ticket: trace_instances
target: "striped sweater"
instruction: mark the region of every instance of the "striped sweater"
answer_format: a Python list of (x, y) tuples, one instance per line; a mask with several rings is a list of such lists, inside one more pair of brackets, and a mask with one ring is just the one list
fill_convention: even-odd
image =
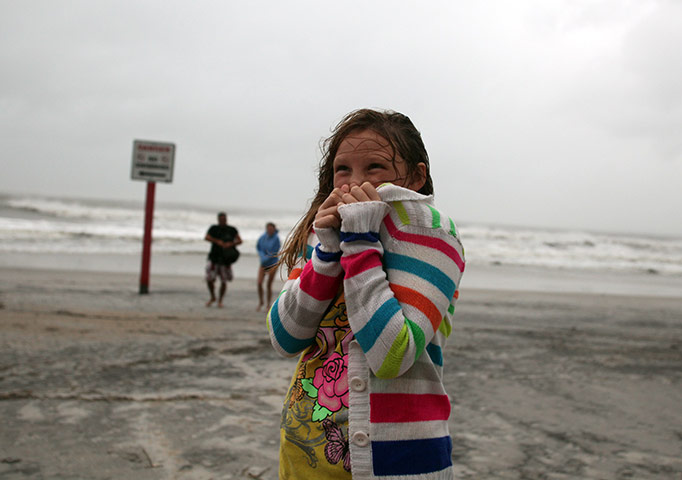
[(452, 444), (448, 429), (450, 402), (442, 384), (443, 348), (452, 328), (451, 320), (464, 267), (464, 254), (454, 222), (434, 207), (432, 197), (386, 183), (378, 189), (382, 201), (354, 203), (338, 207), (342, 220), (340, 232), (332, 229), (318, 229), (311, 257), (302, 270), (294, 271), (268, 314), (268, 325), (273, 346), (283, 355), (290, 356), (300, 353), (314, 342), (320, 319), (343, 283), (349, 324), (355, 335), (348, 352), (349, 418), (348, 432), (353, 479), (451, 479), (453, 475), (451, 456)]

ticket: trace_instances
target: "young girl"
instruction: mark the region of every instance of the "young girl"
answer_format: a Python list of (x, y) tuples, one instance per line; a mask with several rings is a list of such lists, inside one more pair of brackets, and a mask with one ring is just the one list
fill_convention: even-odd
[(280, 479), (452, 479), (453, 475), (449, 426), (450, 402), (442, 384), (443, 348), (452, 329), (451, 320), (464, 266), (464, 253), (453, 221), (434, 207), (428, 156), (419, 133), (408, 117), (399, 113), (363, 109), (350, 113), (339, 123), (325, 144), (319, 174), (319, 188), (308, 213), (303, 217), (286, 242), (282, 259), (291, 273), (267, 317), (272, 346), (284, 356), (302, 353), (284, 405), (281, 426)]

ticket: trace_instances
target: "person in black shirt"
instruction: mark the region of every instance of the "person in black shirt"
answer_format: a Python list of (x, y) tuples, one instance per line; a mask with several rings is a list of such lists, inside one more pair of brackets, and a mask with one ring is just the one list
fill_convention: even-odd
[(215, 288), (215, 283), (216, 277), (220, 277), (221, 283), (217, 307), (223, 308), (223, 299), (227, 289), (227, 282), (232, 280), (233, 276), (231, 266), (238, 258), (239, 252), (235, 247), (243, 242), (242, 241), (236, 228), (227, 224), (227, 216), (225, 212), (219, 212), (217, 216), (218, 224), (210, 227), (204, 239), (212, 244), (208, 256), (208, 261), (206, 267), (206, 281), (210, 294), (210, 298), (205, 306), (210, 306), (216, 301)]

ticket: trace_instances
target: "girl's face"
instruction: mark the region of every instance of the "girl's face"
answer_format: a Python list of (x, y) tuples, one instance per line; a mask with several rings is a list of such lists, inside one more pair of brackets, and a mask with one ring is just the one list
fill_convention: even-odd
[(390, 182), (417, 191), (422, 187), (425, 182), (426, 165), (420, 162), (417, 166), (422, 175), (415, 175), (413, 180), (407, 177), (407, 166), (405, 160), (396, 153), (394, 160), (393, 150), (388, 141), (383, 137), (371, 130), (362, 130), (349, 133), (340, 144), (333, 161), (334, 183), (334, 188), (338, 188), (344, 185), (359, 185), (369, 181), (376, 189), (381, 183)]

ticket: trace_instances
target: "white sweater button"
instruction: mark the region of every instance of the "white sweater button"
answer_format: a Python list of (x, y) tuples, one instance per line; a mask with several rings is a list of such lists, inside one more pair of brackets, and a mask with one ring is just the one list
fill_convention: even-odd
[(368, 445), (369, 443), (369, 438), (368, 434), (362, 431), (357, 431), (359, 432), (355, 432), (352, 436), (352, 440), (354, 444), (360, 447), (364, 447)]
[(350, 386), (353, 391), (355, 391), (360, 392), (365, 390), (366, 388), (366, 382), (362, 379), (358, 377), (352, 377), (350, 381)]

